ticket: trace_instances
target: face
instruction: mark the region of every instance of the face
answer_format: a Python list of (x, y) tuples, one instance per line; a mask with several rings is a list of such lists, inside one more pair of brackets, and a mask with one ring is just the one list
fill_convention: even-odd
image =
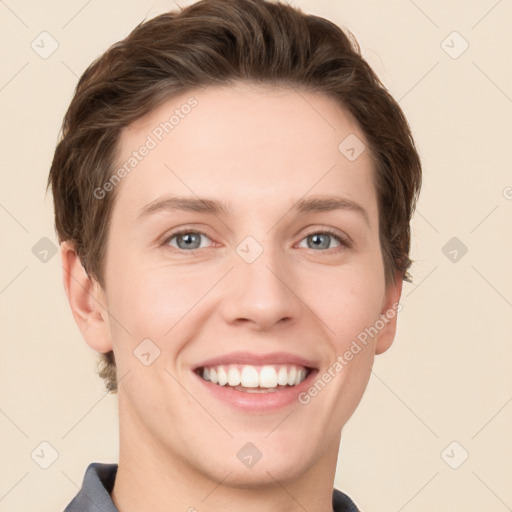
[[(394, 337), (395, 319), (387, 313), (399, 299), (400, 283), (385, 289), (376, 193), (368, 147), (357, 157), (338, 146), (348, 136), (368, 146), (355, 120), (332, 99), (308, 92), (242, 84), (189, 92), (175, 97), (123, 131), (117, 157), (118, 169), (127, 164), (117, 187), (107, 248), (104, 289), (98, 295), (108, 310), (96, 332), (90, 331), (86, 337), (104, 340), (104, 349), (113, 348), (118, 367), (121, 451), (136, 450), (161, 465), (180, 464), (185, 469), (218, 481), (230, 473), (231, 485), (291, 480), (336, 463), (341, 430), (357, 406), (367, 385), (375, 353), (385, 351)], [(368, 330), (378, 322), (377, 334), (368, 335)]]

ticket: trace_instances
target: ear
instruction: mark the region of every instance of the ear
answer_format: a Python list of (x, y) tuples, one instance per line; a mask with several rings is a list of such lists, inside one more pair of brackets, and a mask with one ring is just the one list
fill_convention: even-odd
[(104, 353), (112, 350), (112, 346), (105, 297), (102, 289), (98, 282), (87, 275), (76, 252), (74, 245), (69, 242), (62, 242), (60, 246), (61, 260), (63, 271), (63, 282), (66, 295), (72, 311), (73, 316), (87, 344), (93, 349), (98, 352)]
[(388, 285), (382, 307), (381, 316), (386, 325), (380, 331), (376, 341), (375, 350), (376, 355), (380, 354), (388, 350), (395, 338), (398, 312), (397, 307), (401, 309), (398, 305), (401, 296), (403, 281), (401, 276), (397, 273), (395, 276), (395, 282)]

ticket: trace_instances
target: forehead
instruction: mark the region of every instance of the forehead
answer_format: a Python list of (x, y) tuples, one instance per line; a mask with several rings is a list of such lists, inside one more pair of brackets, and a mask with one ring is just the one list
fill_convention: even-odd
[[(122, 131), (117, 158), (117, 168), (124, 167), (127, 171), (119, 184), (117, 200), (122, 208), (142, 207), (164, 193), (216, 197), (236, 206), (237, 201), (251, 207), (279, 203), (290, 204), (308, 194), (343, 193), (344, 197), (370, 202), (374, 199), (372, 162), (365, 138), (354, 118), (333, 99), (324, 95), (285, 86), (277, 87), (247, 83), (225, 86), (214, 86), (177, 95)], [(346, 157), (346, 145), (353, 146), (357, 152), (366, 147), (356, 159)]]

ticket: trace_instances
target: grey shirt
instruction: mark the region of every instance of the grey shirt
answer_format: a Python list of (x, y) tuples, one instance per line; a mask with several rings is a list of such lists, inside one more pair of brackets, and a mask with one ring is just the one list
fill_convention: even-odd
[[(88, 465), (83, 481), (82, 487), (63, 512), (119, 512), (111, 499), (110, 494), (113, 488), (117, 471), (118, 464), (108, 464), (95, 462)], [(359, 512), (356, 506), (350, 498), (339, 490), (333, 489), (333, 508), (335, 512)]]

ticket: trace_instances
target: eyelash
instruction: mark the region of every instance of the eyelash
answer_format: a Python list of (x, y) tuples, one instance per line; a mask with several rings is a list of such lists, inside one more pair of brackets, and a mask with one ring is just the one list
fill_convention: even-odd
[[(204, 248), (185, 250), (170, 246), (169, 243), (173, 238), (183, 234), (197, 234), (202, 235), (209, 239), (211, 238), (206, 234), (200, 231), (189, 229), (182, 229), (172, 233), (163, 241), (162, 246), (171, 247), (172, 251), (183, 253), (189, 253), (193, 254), (204, 249)], [(341, 247), (348, 248), (352, 247), (351, 241), (347, 238), (340, 235), (335, 230), (328, 228), (324, 228), (326, 229), (312, 231), (306, 234), (301, 240), (301, 241), (312, 235), (319, 234), (329, 235), (338, 241)], [(322, 250), (318, 252), (328, 252), (334, 249), (339, 249), (339, 247), (335, 248)]]

